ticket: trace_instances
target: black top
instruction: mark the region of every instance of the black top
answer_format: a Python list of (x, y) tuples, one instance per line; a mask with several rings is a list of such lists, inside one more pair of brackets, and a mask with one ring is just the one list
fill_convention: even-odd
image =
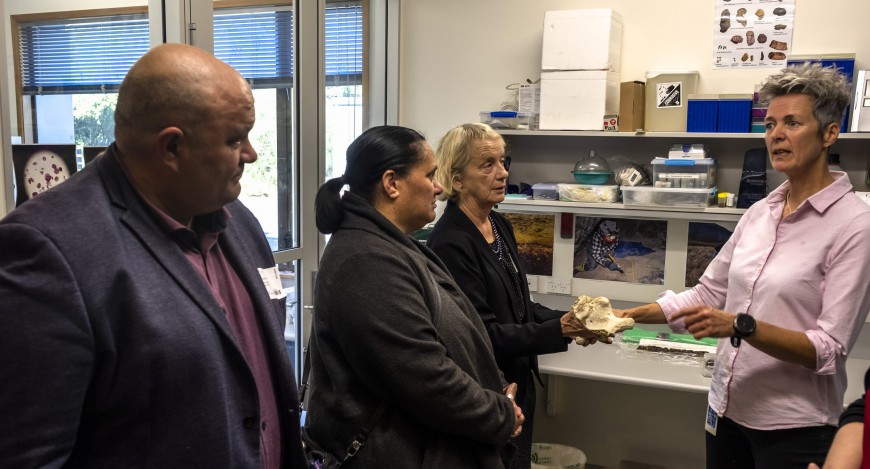
[(839, 425), (841, 427), (846, 424), (856, 422), (864, 422), (866, 390), (870, 388), (870, 367), (868, 370), (865, 374), (865, 395), (851, 403), (841, 415)]
[[(560, 319), (564, 312), (550, 309), (531, 300), (525, 276), (525, 270), (520, 262), (516, 262), (519, 278), (520, 297), (515, 299), (513, 280), (487, 241), (474, 224), (454, 202), (450, 201), (426, 243), (441, 258), (460, 287), (473, 304), (483, 321), (492, 342), (498, 364), (508, 382), (518, 383), (517, 403), (523, 403), (527, 387), (533, 384), (528, 380), (529, 370), (538, 375), (537, 355), (565, 351), (570, 340), (562, 336)], [(510, 222), (498, 212), (492, 212), (492, 221), (509, 252), (512, 259), (519, 259), (514, 231)]]

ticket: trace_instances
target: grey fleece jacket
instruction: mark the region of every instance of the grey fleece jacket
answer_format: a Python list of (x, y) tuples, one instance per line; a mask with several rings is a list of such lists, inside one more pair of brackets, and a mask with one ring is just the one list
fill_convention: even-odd
[(515, 419), (512, 402), (501, 392), (506, 384), (498, 370), (488, 335), (476, 311), (433, 252), (404, 234), (362, 198), (346, 192), (341, 203), (346, 214), (339, 230), (333, 234), (325, 250), (315, 286), (315, 307), (310, 351), (311, 362), (308, 416), (309, 433), (319, 444), (338, 456), (343, 456), (349, 443), (383, 400), (390, 405), (374, 427), (365, 445), (345, 468), (501, 468)]

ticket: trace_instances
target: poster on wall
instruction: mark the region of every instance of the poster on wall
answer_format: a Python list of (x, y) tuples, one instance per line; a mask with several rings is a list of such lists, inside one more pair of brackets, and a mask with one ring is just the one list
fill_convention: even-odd
[(574, 257), (574, 266), (573, 277), (578, 278), (658, 285), (664, 284), (664, 269), (667, 233), (667, 221), (662, 221), (589, 217), (577, 216), (575, 220)]
[(555, 215), (501, 212), (513, 225), (520, 261), (525, 269), (527, 274), (532, 275), (553, 276), (553, 253), (555, 226)]
[(784, 67), (792, 49), (792, 35), (795, 11), (795, 0), (715, 0), (715, 7), (713, 53), (713, 68), (758, 67)]
[(76, 159), (76, 145), (72, 144), (66, 145), (18, 144), (12, 146), (13, 167), (15, 174), (16, 196), (16, 207), (36, 196), (66, 181), (77, 170)]
[(710, 263), (732, 235), (735, 224), (728, 224), (689, 222), (688, 237), (685, 286), (692, 287), (698, 284), (701, 277)]

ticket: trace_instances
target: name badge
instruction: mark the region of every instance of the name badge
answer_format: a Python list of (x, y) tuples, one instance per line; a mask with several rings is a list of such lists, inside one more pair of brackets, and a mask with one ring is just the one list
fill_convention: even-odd
[(274, 266), (270, 268), (258, 268), (259, 274), (269, 295), (270, 299), (282, 299), (288, 295), (284, 290), (282, 285), (277, 266)]
[(716, 436), (719, 416), (716, 413), (708, 404), (705, 422), (705, 430), (713, 436)]

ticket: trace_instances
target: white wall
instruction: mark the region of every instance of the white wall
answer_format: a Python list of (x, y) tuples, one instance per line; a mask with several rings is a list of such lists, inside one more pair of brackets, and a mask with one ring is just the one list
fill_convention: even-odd
[[(753, 85), (776, 70), (771, 68), (731, 70), (713, 70), (712, 65), (713, 28), (718, 24), (713, 1), (664, 0), (655, 2), (642, 2), (635, 0), (547, 0), (529, 1), (507, 0), (404, 0), (402, 4), (400, 80), (400, 123), (422, 131), (434, 145), (446, 130), (460, 123), (477, 120), (479, 111), (492, 110), (504, 98), (506, 84), (539, 78), (544, 11), (587, 8), (613, 8), (623, 16), (624, 26), (621, 67), (622, 81), (643, 80), (647, 70), (684, 69), (700, 71), (699, 93), (752, 93)], [(856, 53), (858, 67), (870, 67), (870, 28), (865, 27), (870, 14), (870, 2), (855, 0), (837, 0), (819, 1), (797, 0), (793, 42), (793, 54), (832, 53)]]

